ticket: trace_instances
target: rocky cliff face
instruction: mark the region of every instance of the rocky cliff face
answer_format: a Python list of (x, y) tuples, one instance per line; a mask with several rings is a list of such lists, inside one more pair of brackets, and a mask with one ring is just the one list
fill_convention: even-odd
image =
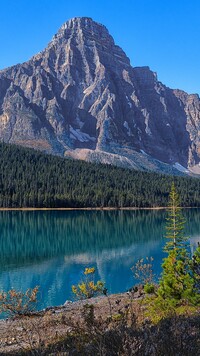
[(105, 27), (93, 21), (89, 18), (74, 18), (63, 25), (44, 51), (36, 55), (28, 62), (0, 71), (0, 139), (5, 141), (39, 149), (46, 152), (94, 161), (98, 161), (136, 168), (136, 169), (167, 170), (172, 166), (182, 170), (193, 167), (197, 172), (200, 159), (200, 101), (198, 95), (189, 95), (182, 91), (169, 89), (157, 80), (157, 76), (148, 67), (134, 68), (130, 65), (130, 61), (121, 48), (117, 46)]

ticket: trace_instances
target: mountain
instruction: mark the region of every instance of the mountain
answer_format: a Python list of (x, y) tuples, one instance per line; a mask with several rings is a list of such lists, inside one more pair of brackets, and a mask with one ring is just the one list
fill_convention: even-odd
[(63, 25), (48, 45), (45, 50), (34, 56), (27, 62), (0, 71), (0, 140), (38, 149), (52, 154), (98, 162), (108, 163), (124, 167), (146, 170), (161, 171), (175, 173), (176, 169), (186, 172), (192, 171), (196, 173), (200, 173), (199, 163), (200, 159), (200, 100), (197, 94), (189, 95), (183, 91), (170, 89), (158, 81), (156, 73), (152, 72), (148, 67), (131, 67), (129, 59), (120, 47), (115, 44), (106, 27), (86, 17), (71, 19)]

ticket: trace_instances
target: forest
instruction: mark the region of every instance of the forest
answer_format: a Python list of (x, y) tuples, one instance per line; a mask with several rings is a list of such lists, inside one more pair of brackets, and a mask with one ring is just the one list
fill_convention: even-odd
[(35, 150), (5, 143), (0, 143), (0, 208), (7, 208), (33, 207), (38, 208), (80, 208), (113, 207), (117, 208), (130, 207), (135, 207), (140, 208), (147, 207), (159, 207), (166, 206), (168, 201), (168, 197), (172, 182), (174, 182), (181, 201), (181, 205), (185, 207), (200, 207), (200, 179), (191, 177), (163, 175), (155, 173), (138, 171), (120, 168), (114, 166), (68, 159), (56, 156), (48, 155)]

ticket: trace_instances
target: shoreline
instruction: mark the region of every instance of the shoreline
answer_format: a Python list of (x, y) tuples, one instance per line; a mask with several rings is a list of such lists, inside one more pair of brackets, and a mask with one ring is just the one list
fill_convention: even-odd
[(0, 211), (73, 211), (77, 210), (94, 211), (100, 211), (104, 210), (108, 211), (117, 210), (159, 210), (168, 208), (166, 207), (161, 207), (147, 208), (127, 207), (122, 208), (114, 207), (98, 207), (94, 208), (90, 207), (84, 208), (38, 208), (30, 207), (28, 208), (24, 207), (21, 208), (0, 208)]
[(110, 314), (110, 304), (111, 306), (113, 315), (119, 315), (118, 311), (120, 307), (124, 312), (126, 304), (130, 304), (130, 299), (134, 310), (138, 311), (138, 298), (131, 299), (130, 295), (126, 293), (110, 294), (109, 299), (105, 296), (97, 296), (89, 299), (74, 301), (66, 301), (63, 305), (47, 308), (36, 312), (31, 316), (23, 316), (20, 318), (9, 318), (0, 320), (0, 355), (21, 355), (23, 351), (27, 349), (27, 346), (34, 350), (38, 350), (40, 345), (48, 350), (49, 339), (53, 348), (53, 352), (44, 354), (57, 355), (56, 348), (56, 344), (60, 342), (61, 339), (66, 338), (67, 333), (74, 331), (71, 326), (80, 324), (83, 319), (82, 311), (84, 306), (92, 305), (95, 309), (95, 317), (98, 318), (103, 317), (105, 321)]
[[(105, 337), (109, 329), (111, 330), (110, 338), (114, 334), (111, 344), (111, 350), (112, 352), (113, 342), (123, 332), (122, 337), (127, 337), (127, 331), (131, 330), (134, 332), (129, 340), (130, 347), (129, 351), (133, 349), (132, 341), (136, 338), (136, 343), (145, 346), (148, 340), (152, 342), (152, 336), (154, 336), (152, 346), (158, 339), (158, 346), (163, 337), (164, 342), (179, 330), (177, 340), (184, 340), (182, 352), (185, 350), (185, 341), (190, 340), (189, 346), (196, 345), (195, 352), (186, 354), (196, 354), (199, 349), (199, 307), (186, 314), (186, 311), (171, 318), (164, 317), (168, 324), (153, 323), (148, 315), (146, 317), (147, 305), (140, 302), (145, 296), (144, 292), (139, 292), (113, 294), (109, 295), (109, 299), (105, 296), (98, 296), (80, 301), (76, 301), (72, 302), (68, 301), (63, 305), (55, 307), (50, 307), (28, 316), (23, 316), (19, 318), (12, 318), (0, 320), (0, 355), (20, 355), (41, 354), (46, 355), (74, 354), (74, 351), (80, 351), (79, 347), (76, 348), (77, 343), (82, 347), (87, 346), (84, 350), (90, 350), (87, 345), (90, 341), (87, 336), (88, 332), (92, 342), (97, 346), (102, 344), (96, 344), (96, 340), (102, 342), (102, 336)], [(88, 314), (93, 310), (96, 323), (95, 328), (91, 331), (91, 326), (85, 328), (85, 321)], [(187, 330), (189, 330), (189, 334), (196, 335), (196, 338), (184, 338), (188, 335)], [(174, 344), (174, 351), (177, 351), (177, 342), (175, 339)], [(165, 325), (161, 335), (160, 333), (160, 326)], [(159, 331), (154, 335), (156, 326)], [(138, 354), (150, 354), (148, 349), (148, 353), (143, 352)], [(118, 327), (123, 320), (122, 328)], [(134, 320), (134, 329), (132, 326), (132, 320)], [(171, 327), (175, 325), (177, 327), (172, 330)], [(164, 354), (159, 352), (154, 355), (159, 355)], [(84, 351), (80, 354), (89, 354)], [(166, 349), (168, 352), (168, 344), (166, 344)], [(100, 339), (95, 338), (100, 334)], [(186, 353), (180, 352), (181, 355)], [(191, 351), (191, 347), (187, 350)]]
[[(44, 208), (26, 207), (22, 207), (20, 208), (0, 208), (0, 211), (77, 211), (75, 210), (82, 211), (107, 211), (126, 210), (130, 210), (128, 211), (135, 210), (165, 210), (169, 208), (167, 207), (121, 207), (98, 207), (74, 208)], [(200, 207), (180, 207), (183, 209), (200, 209)]]

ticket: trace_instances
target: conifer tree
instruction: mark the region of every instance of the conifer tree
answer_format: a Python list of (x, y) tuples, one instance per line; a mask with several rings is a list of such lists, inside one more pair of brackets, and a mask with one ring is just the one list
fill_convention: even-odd
[(188, 237), (186, 237), (184, 232), (185, 224), (185, 220), (182, 213), (182, 209), (180, 206), (180, 201), (178, 193), (176, 191), (174, 182), (173, 181), (171, 188), (171, 190), (169, 196), (169, 200), (167, 212), (166, 225), (166, 237), (168, 240), (165, 245), (164, 250), (166, 252), (169, 254), (172, 250), (179, 252), (179, 254), (184, 253), (186, 248)]
[(191, 270), (191, 261), (188, 249), (187, 239), (184, 233), (184, 228), (185, 222), (181, 210), (179, 198), (173, 182), (171, 189), (169, 200), (168, 213), (166, 227), (166, 237), (168, 240), (163, 250), (169, 255), (164, 260), (162, 267), (163, 271), (159, 285), (158, 294), (165, 299), (169, 299), (170, 302), (175, 304), (181, 300), (193, 301), (195, 297), (194, 280)]
[(196, 249), (192, 258), (192, 262), (191, 265), (194, 278), (195, 288), (198, 294), (199, 293), (200, 295), (200, 244), (198, 241), (198, 247)]

